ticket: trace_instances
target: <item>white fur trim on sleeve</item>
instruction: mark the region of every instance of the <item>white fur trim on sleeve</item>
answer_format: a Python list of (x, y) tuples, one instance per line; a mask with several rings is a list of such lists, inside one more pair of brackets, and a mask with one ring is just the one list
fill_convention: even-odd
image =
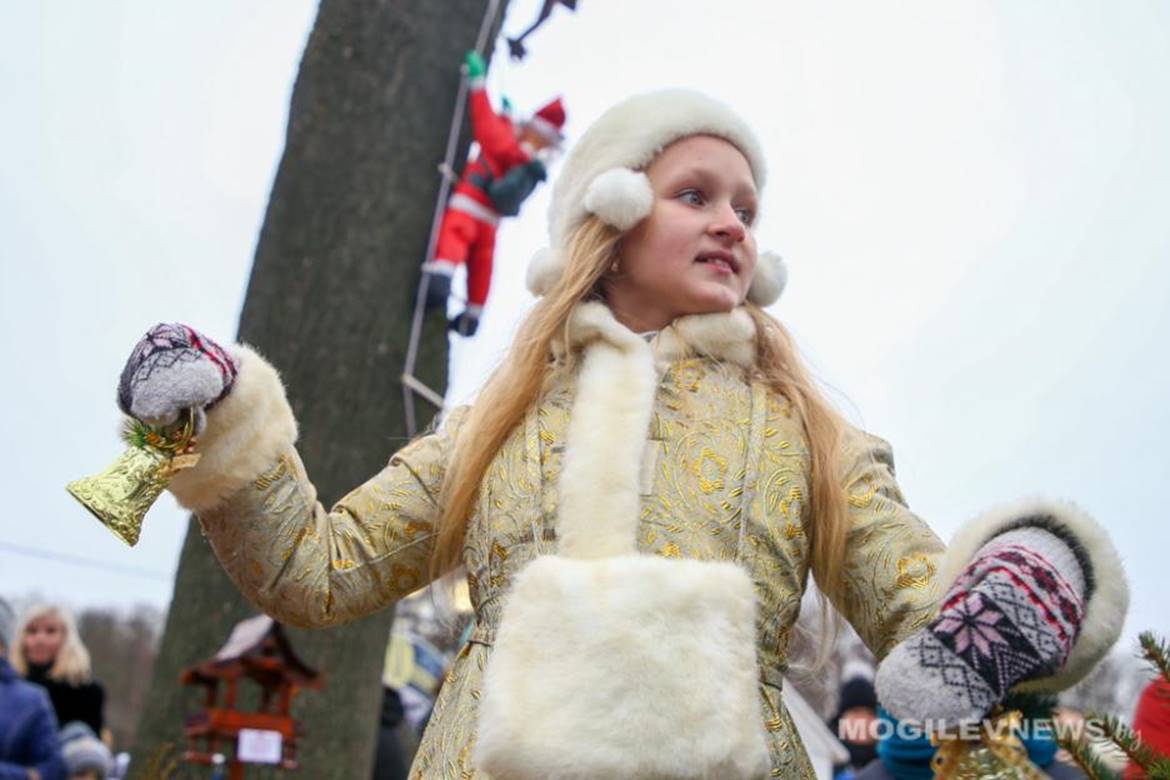
[(785, 288), (787, 281), (787, 268), (781, 256), (773, 252), (761, 252), (758, 258), (754, 275), (747, 296), (752, 303), (762, 307), (770, 305), (777, 301)]
[(563, 254), (558, 249), (544, 248), (535, 253), (529, 262), (526, 273), (526, 286), (533, 295), (539, 296), (547, 294), (556, 285), (564, 271), (565, 265)]
[(297, 425), (277, 371), (255, 351), (244, 345), (233, 345), (229, 350), (238, 361), (239, 372), (231, 392), (207, 412), (207, 427), (196, 440), (195, 451), (201, 456), (196, 466), (176, 473), (168, 487), (181, 505), (196, 512), (213, 509), (273, 465), (283, 450), (297, 441)]
[(1071, 503), (1044, 499), (1030, 499), (987, 512), (961, 527), (948, 546), (940, 571), (942, 582), (952, 583), (971, 561), (980, 548), (998, 534), (1017, 528), (1038, 527), (1049, 531), (1067, 543), (1082, 564), (1088, 591), (1081, 630), (1065, 665), (1056, 675), (1019, 684), (1017, 690), (1053, 692), (1070, 687), (1087, 675), (1108, 652), (1120, 636), (1128, 607), (1129, 593), (1121, 560), (1106, 530), (1087, 513)]
[(647, 175), (622, 167), (614, 167), (593, 178), (585, 194), (583, 206), (586, 210), (620, 231), (627, 231), (650, 214), (653, 207), (653, 190)]

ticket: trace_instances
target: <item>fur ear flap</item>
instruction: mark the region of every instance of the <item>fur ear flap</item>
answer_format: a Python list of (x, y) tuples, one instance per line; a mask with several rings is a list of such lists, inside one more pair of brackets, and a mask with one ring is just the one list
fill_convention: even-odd
[(653, 206), (653, 190), (646, 174), (621, 167), (614, 167), (598, 175), (590, 184), (585, 195), (583, 204), (586, 210), (594, 214), (608, 224), (622, 231), (627, 231), (650, 214)]
[(560, 251), (550, 248), (545, 248), (538, 251), (529, 262), (526, 274), (526, 286), (534, 296), (541, 296), (548, 293), (559, 280), (564, 270), (565, 263), (563, 255)]
[(753, 303), (762, 307), (770, 305), (778, 300), (786, 285), (787, 279), (787, 267), (780, 255), (773, 252), (763, 252), (759, 254), (754, 275), (747, 297)]

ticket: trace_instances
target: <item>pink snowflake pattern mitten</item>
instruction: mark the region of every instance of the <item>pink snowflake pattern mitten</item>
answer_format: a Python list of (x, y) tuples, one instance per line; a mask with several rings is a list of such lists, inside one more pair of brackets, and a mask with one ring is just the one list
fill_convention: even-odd
[(997, 535), (981, 547), (941, 601), (938, 617), (928, 626), (895, 647), (880, 665), (875, 683), (882, 705), (899, 719), (952, 725), (980, 719), (1005, 698), (1009, 689), (1017, 683), (1055, 673), (1063, 666), (1079, 633), (1093, 585), (1093, 573), (1087, 557), (1078, 544), (1055, 527), (1025, 524)]

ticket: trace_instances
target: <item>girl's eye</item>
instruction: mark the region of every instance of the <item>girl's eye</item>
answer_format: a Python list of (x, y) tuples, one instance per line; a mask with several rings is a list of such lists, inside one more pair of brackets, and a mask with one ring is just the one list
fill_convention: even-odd
[(705, 202), (702, 193), (697, 190), (692, 189), (681, 192), (678, 197), (683, 201), (691, 205), (700, 206)]
[(754, 214), (752, 210), (747, 208), (737, 208), (735, 211), (741, 222), (746, 226), (750, 226), (754, 217)]

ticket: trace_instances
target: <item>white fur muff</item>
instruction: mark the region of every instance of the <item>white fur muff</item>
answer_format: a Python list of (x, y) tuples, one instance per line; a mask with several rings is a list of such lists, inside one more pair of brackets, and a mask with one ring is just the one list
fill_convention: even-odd
[(755, 592), (750, 577), (738, 565), (634, 555), (586, 562), (545, 555), (527, 566), (514, 582), (485, 676), (475, 762), (493, 776), (510, 780), (594, 780), (598, 778), (689, 778), (708, 780), (752, 780), (768, 775), (769, 762), (761, 718), (755, 650)]

